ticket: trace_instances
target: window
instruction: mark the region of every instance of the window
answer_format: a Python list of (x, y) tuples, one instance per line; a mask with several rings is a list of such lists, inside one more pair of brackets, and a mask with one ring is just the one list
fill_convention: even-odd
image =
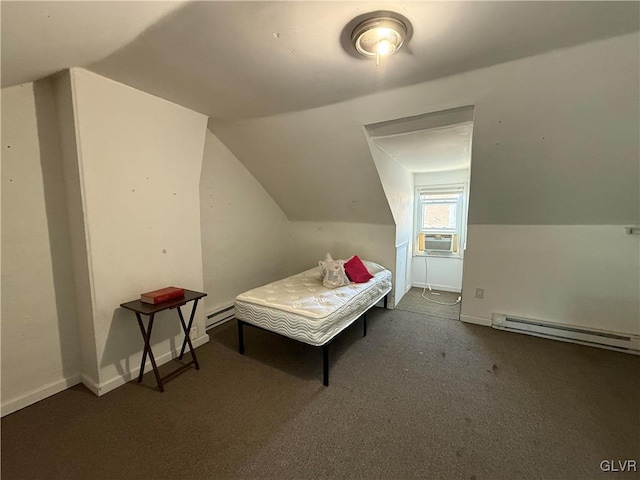
[(460, 256), (460, 242), (462, 238), (463, 228), (464, 185), (450, 185), (449, 186), (427, 187), (418, 187), (416, 193), (416, 234), (417, 238), (416, 247), (416, 253), (422, 255), (455, 256)]

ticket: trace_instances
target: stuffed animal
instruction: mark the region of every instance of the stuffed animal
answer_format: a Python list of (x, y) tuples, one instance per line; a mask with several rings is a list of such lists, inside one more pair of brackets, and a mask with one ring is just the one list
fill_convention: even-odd
[(324, 261), (320, 261), (319, 264), (323, 273), (323, 286), (327, 288), (336, 288), (342, 286), (348, 285), (350, 282), (346, 274), (344, 267), (344, 260), (333, 260), (330, 254), (327, 253)]

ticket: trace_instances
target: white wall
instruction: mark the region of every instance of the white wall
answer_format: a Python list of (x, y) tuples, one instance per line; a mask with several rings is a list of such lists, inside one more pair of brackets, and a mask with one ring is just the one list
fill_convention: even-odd
[[(354, 255), (358, 255), (361, 259), (375, 262), (395, 273), (395, 250), (394, 246), (395, 232), (395, 227), (388, 225), (362, 224), (335, 222), (299, 222), (291, 222), (294, 247), (292, 252), (293, 262), (293, 271), (300, 272), (317, 266), (319, 261), (325, 258), (326, 253), (330, 253), (334, 259), (347, 259)], [(393, 308), (394, 304), (393, 291), (389, 297), (389, 307)]]
[[(413, 252), (411, 263), (411, 282), (413, 286), (422, 287), (429, 285), (434, 289), (455, 292), (461, 292), (462, 288), (463, 266), (463, 258), (452, 258), (433, 256), (427, 256), (425, 266), (425, 256)], [(469, 178), (469, 169), (425, 173), (413, 173), (413, 180), (416, 187), (455, 184), (468, 184)], [(463, 247), (465, 242), (466, 225), (464, 225), (460, 241), (461, 245), (460, 252), (464, 258), (464, 251)], [(468, 195), (468, 187), (464, 202), (465, 208), (463, 215), (466, 224), (466, 210)]]
[[(119, 308), (119, 304), (136, 298), (143, 292), (171, 285), (202, 291), (203, 285), (199, 186), (207, 119), (203, 115), (81, 69), (72, 69), (71, 74), (73, 81), (85, 223), (87, 227), (93, 319), (80, 319), (94, 322), (97, 354), (99, 363), (98, 394), (107, 392), (136, 375), (142, 352), (142, 339), (133, 313)], [(171, 351), (180, 350), (182, 337), (175, 310), (158, 315), (152, 338), (154, 353), (159, 362), (170, 360)], [(200, 307), (195, 321), (201, 341), (206, 338), (204, 331), (204, 310)]]
[(280, 208), (257, 181), (211, 131), (207, 130), (200, 186), (204, 287), (209, 294), (205, 299), (205, 312), (210, 313), (232, 304), (238, 294), (250, 289), (291, 275), (291, 253), (292, 243), (290, 223)]
[[(505, 76), (491, 75), (497, 93), (486, 95), (485, 105), (477, 105), (474, 127), (469, 214), (469, 230), (463, 282), (462, 319), (490, 325), (492, 313), (500, 313), (637, 335), (640, 328), (638, 238), (624, 235), (624, 225), (640, 224), (639, 158), (640, 130), (640, 45), (637, 33), (536, 57), (527, 62), (516, 62), (496, 68)], [(485, 288), (485, 299), (475, 299), (475, 288)]]
[(462, 292), (463, 266), (463, 259), (459, 258), (451, 258), (432, 256), (425, 256), (421, 255), (412, 257), (412, 269), (411, 274), (412, 286), (422, 288), (430, 286), (435, 290), (454, 292)]
[(93, 318), (93, 306), (90, 277), (90, 261), (88, 253), (88, 233), (84, 213), (84, 204), (78, 148), (77, 125), (74, 108), (72, 81), (70, 71), (66, 70), (52, 77), (55, 92), (58, 117), (57, 120), (63, 163), (64, 180), (65, 184), (69, 230), (69, 240), (73, 270), (73, 281), (75, 288), (75, 301), (81, 363), (80, 368), (81, 379), (84, 384), (94, 386), (98, 384), (98, 360), (96, 352), (95, 329), (94, 322), (85, 320)]
[(2, 126), (2, 288), (1, 337), (2, 387), (1, 392), (2, 416), (79, 382), (80, 360), (74, 298), (74, 285), (70, 253), (62, 161), (56, 126), (57, 120), (54, 91), (50, 80), (1, 89)]
[(400, 301), (408, 289), (408, 280), (411, 274), (410, 254), (412, 247), (414, 195), (413, 174), (376, 145), (369, 135), (369, 132), (365, 129), (370, 150), (386, 197), (393, 216), (396, 228), (395, 242), (396, 254), (394, 276), (394, 295), (396, 304)]
[[(474, 123), (469, 218), (469, 225), (620, 225), (640, 223), (639, 104), (640, 64), (640, 37), (635, 33), (552, 52), (399, 89), (383, 92), (312, 110), (227, 124), (217, 127), (216, 134), (253, 173), (254, 167), (274, 179), (278, 166), (294, 164), (304, 176), (278, 177), (279, 185), (263, 184), (279, 203), (276, 194), (299, 206), (296, 219), (330, 221), (343, 216), (339, 206), (330, 207), (338, 212), (332, 218), (325, 210), (307, 209), (297, 200), (301, 177), (322, 179), (336, 171), (338, 164), (360, 165), (370, 155), (366, 143), (360, 140), (363, 125), (469, 105), (474, 105)], [(472, 263), (464, 269), (462, 309), (468, 315), (481, 317), (489, 312), (470, 299), (474, 289), (464, 286), (481, 283), (484, 277), (491, 278), (491, 272)], [(511, 303), (527, 305), (532, 292), (545, 290), (541, 284), (514, 292), (511, 280), (505, 277), (492, 288), (511, 292)], [(536, 294), (534, 302), (544, 315), (544, 304), (560, 302), (568, 295), (585, 299), (586, 295), (576, 295), (568, 284), (551, 292), (553, 299)], [(492, 265), (503, 261), (497, 253), (476, 243), (476, 254)], [(343, 209), (367, 198), (352, 196), (353, 190), (343, 189), (339, 198)], [(370, 217), (380, 209), (372, 202), (366, 212), (354, 209), (351, 222)], [(593, 317), (606, 318), (609, 312), (606, 302), (595, 304), (581, 300), (594, 308)], [(522, 239), (524, 250), (536, 248), (538, 236), (532, 235)], [(360, 177), (349, 168), (351, 182), (368, 182), (369, 171)], [(581, 237), (575, 239), (575, 248), (582, 252), (590, 244)], [(611, 287), (625, 292), (625, 280), (618, 276)], [(550, 272), (555, 266), (556, 259), (541, 259)], [(523, 257), (512, 267), (525, 269), (528, 263)], [(625, 322), (639, 322), (637, 312)], [(474, 241), (470, 228), (467, 247)], [(270, 150), (273, 144), (287, 146)], [(570, 317), (557, 322), (580, 320)], [(369, 188), (380, 188), (374, 180)], [(626, 301), (634, 303), (637, 293)], [(580, 265), (566, 266), (580, 270)]]
[[(77, 68), (36, 83), (2, 90), (3, 153), (2, 190), (2, 280), (2, 412), (3, 416), (81, 381), (97, 394), (106, 393), (137, 374), (143, 343), (133, 313), (117, 308), (120, 303), (135, 298), (140, 292), (172, 283), (210, 293), (200, 304), (196, 320), (200, 335), (195, 345), (205, 342), (204, 313), (213, 305), (230, 303), (237, 293), (290, 274), (292, 240), (289, 223), (280, 209), (253, 177), (206, 128), (206, 117)], [(182, 343), (175, 311), (158, 317), (152, 336), (156, 358), (163, 364)], [(38, 302), (33, 302), (33, 291), (38, 293)]]
[[(498, 313), (561, 323), (578, 325), (615, 332), (640, 335), (640, 275), (640, 237), (626, 234), (622, 226), (469, 225), (469, 245), (465, 261), (464, 287), (461, 319), (479, 323), (488, 323), (493, 313)], [(484, 299), (475, 299), (475, 288), (484, 288)]]
[(406, 242), (411, 243), (413, 228), (413, 215), (414, 199), (413, 176), (410, 172), (394, 159), (375, 145), (369, 136), (367, 139), (371, 153), (374, 162), (391, 211), (393, 216), (396, 227), (396, 246)]

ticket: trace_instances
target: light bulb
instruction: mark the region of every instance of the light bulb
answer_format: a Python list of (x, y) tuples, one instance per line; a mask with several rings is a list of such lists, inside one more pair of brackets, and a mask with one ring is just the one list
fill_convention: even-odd
[(390, 53), (393, 49), (393, 47), (390, 42), (386, 40), (381, 40), (383, 41), (378, 42), (377, 49), (377, 53), (380, 55), (386, 55)]
[(351, 39), (357, 52), (366, 57), (374, 57), (376, 60), (376, 65), (379, 65), (381, 57), (390, 55), (396, 52), (402, 45), (407, 33), (407, 25), (398, 19), (386, 16), (371, 16), (371, 18), (363, 21), (354, 28)]

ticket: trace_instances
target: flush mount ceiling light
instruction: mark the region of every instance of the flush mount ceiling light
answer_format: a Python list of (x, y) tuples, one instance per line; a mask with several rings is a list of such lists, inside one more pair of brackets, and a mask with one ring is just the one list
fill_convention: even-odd
[(376, 58), (376, 65), (379, 65), (380, 58), (395, 53), (402, 45), (407, 35), (407, 26), (401, 20), (388, 16), (376, 16), (365, 20), (359, 23), (354, 29), (351, 36), (351, 40), (357, 52), (366, 57), (372, 58)]

